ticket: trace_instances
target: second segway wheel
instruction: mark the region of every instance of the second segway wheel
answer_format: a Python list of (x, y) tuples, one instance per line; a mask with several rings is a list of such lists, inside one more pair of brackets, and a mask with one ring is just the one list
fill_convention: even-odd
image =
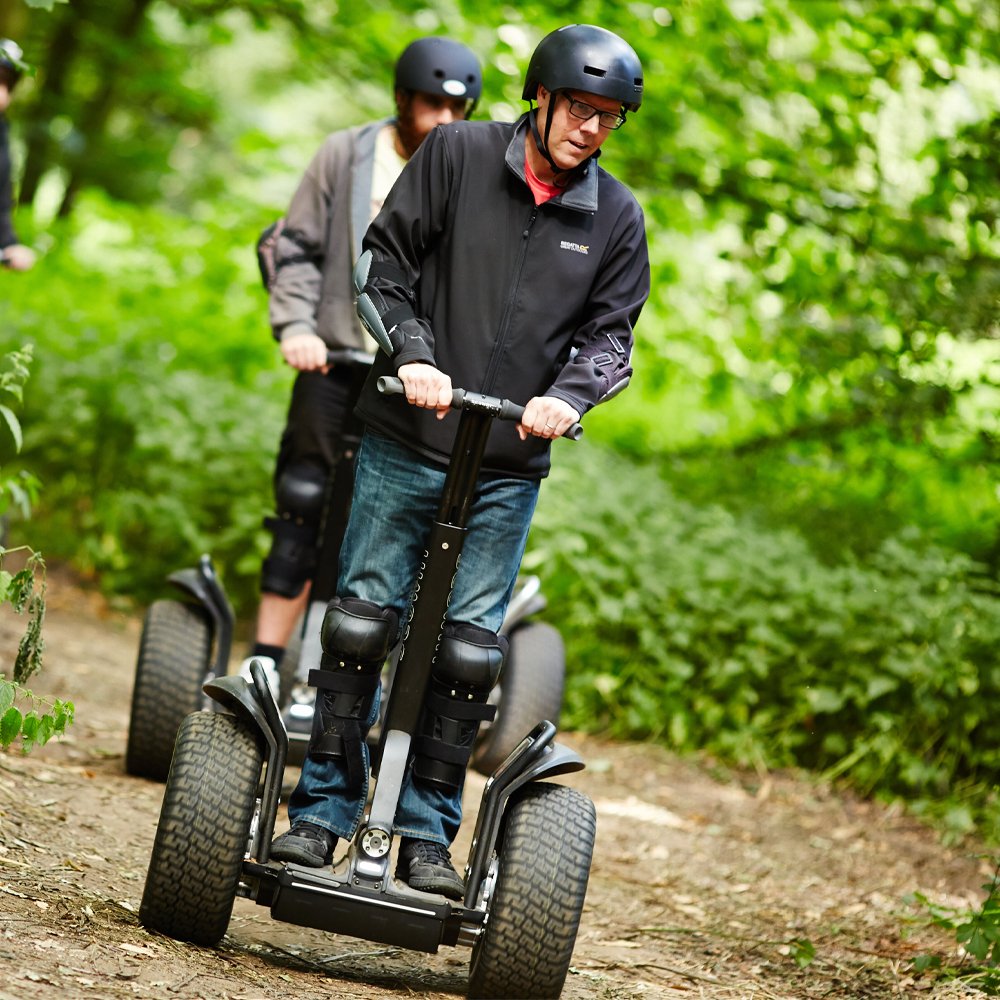
[(134, 682), (125, 765), (128, 774), (164, 782), (169, 769), (178, 727), (187, 715), (203, 707), (202, 685), (209, 679), (212, 633), (209, 614), (200, 606), (175, 600), (158, 600), (149, 607), (144, 622)]
[(144, 926), (174, 938), (206, 946), (215, 945), (225, 934), (234, 905), (242, 863), (248, 850), (264, 753), (251, 727), (241, 719), (221, 713), (197, 712), (188, 716), (181, 725), (163, 799), (138, 918)]
[(563, 786), (541, 782), (527, 785), (507, 809), (496, 860), (496, 881), (488, 907), (489, 917), (482, 935), (473, 946), (468, 993), (469, 998), (559, 998), (569, 968), (583, 908), (596, 834), (596, 814), (592, 801), (579, 791)]
[(514, 629), (509, 636), (510, 646), (499, 682), (490, 694), (489, 703), (499, 706), (495, 722), (481, 728), (472, 759), (473, 765), (481, 774), (490, 775), (527, 734), (543, 719), (558, 725), (562, 706), (565, 669), (565, 649), (561, 635), (555, 627), (543, 621), (530, 621)]

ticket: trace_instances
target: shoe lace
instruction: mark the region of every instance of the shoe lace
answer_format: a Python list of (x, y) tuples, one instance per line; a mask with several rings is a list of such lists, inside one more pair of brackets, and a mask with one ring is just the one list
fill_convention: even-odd
[(325, 847), (328, 846), (332, 835), (325, 830), (313, 824), (301, 823), (290, 831), (294, 836), (311, 840), (321, 844)]
[(422, 863), (441, 865), (452, 867), (450, 853), (446, 847), (435, 842), (425, 841), (414, 841), (410, 846), (410, 850), (414, 858)]

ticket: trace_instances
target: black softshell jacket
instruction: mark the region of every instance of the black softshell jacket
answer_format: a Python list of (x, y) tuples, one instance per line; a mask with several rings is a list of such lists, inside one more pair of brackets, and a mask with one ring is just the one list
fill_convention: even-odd
[[(586, 173), (558, 196), (537, 208), (524, 176), (524, 139), (528, 133), (527, 115), (516, 123), (459, 122), (435, 128), (403, 171), (363, 241), (376, 260), (391, 266), (383, 276), (375, 264), (368, 290), (388, 329), (395, 350), (391, 359), (380, 352), (360, 398), (358, 413), (370, 427), (438, 461), (447, 462), (458, 421), (456, 412), (439, 421), (432, 411), (409, 406), (403, 397), (381, 397), (374, 386), (377, 378), (411, 362), (428, 362), (450, 376), (453, 386), (527, 403), (531, 397), (548, 394), (562, 399), (583, 415), (631, 374), (632, 330), (649, 291), (649, 269), (643, 215), (631, 192), (591, 159)], [(497, 422), (491, 430), (483, 470), (523, 478), (542, 478), (548, 473), (550, 442), (540, 438), (518, 439), (513, 423)]]

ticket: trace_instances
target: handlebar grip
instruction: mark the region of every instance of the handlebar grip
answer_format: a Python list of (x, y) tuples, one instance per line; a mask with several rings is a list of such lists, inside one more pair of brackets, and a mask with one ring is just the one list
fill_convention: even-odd
[(333, 348), (327, 350), (327, 365), (357, 365), (371, 368), (374, 356), (358, 349), (346, 348)]
[[(384, 395), (396, 395), (403, 394), (405, 390), (402, 382), (398, 377), (390, 376), (380, 376), (377, 380), (377, 390)], [(524, 406), (503, 399), (500, 403), (500, 418), (507, 420), (520, 422), (524, 412)], [(583, 434), (583, 426), (579, 423), (574, 423), (560, 436), (573, 441), (579, 441)], [(462, 389), (453, 389), (452, 407), (460, 408), (467, 393)]]
[[(504, 399), (501, 409), (501, 418), (507, 420), (520, 422), (523, 416), (524, 411), (524, 407)], [(583, 426), (579, 423), (575, 421), (560, 437), (575, 441), (579, 441), (583, 435)]]
[[(398, 377), (390, 376), (380, 376), (377, 380), (376, 384), (379, 392), (384, 395), (400, 395), (405, 393), (405, 389), (402, 382)], [(461, 389), (453, 389), (452, 400), (452, 406), (459, 409), (465, 396), (465, 390)]]

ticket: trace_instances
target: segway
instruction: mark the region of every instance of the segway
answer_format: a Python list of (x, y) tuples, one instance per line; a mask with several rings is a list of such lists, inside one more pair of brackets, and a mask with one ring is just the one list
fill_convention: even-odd
[[(455, 446), (422, 568), (423, 581), (398, 659), (379, 745), (373, 759), (374, 795), (342, 862), (333, 869), (316, 869), (269, 859), (288, 746), (282, 719), (258, 660), (250, 663), (251, 683), (237, 676), (215, 678), (204, 689), (222, 710), (189, 714), (179, 730), (138, 917), (146, 928), (201, 945), (214, 945), (226, 932), (235, 898), (243, 896), (268, 909), (276, 920), (410, 949), (435, 952), (443, 945), (471, 947), (469, 997), (558, 997), (568, 971), (584, 902), (596, 831), (594, 803), (580, 791), (545, 780), (584, 768), (580, 756), (554, 741), (555, 725), (540, 719), (487, 780), (465, 870), (465, 895), (461, 902), (412, 889), (390, 875), (394, 817), (444, 620), (478, 473), (492, 419), (520, 420), (524, 408), (505, 400), (457, 389), (451, 405), (461, 411)], [(401, 392), (399, 379), (381, 378), (382, 392)]]
[[(210, 557), (203, 554), (197, 566), (170, 574), (166, 580), (182, 594), (152, 602), (145, 616), (135, 672), (125, 763), (127, 774), (158, 781), (166, 781), (178, 728), (189, 712), (213, 708), (215, 703), (203, 693), (204, 683), (229, 673), (234, 627), (234, 612)], [(537, 575), (520, 577), (501, 628), (510, 645), (502, 678), (490, 694), (489, 702), (500, 708), (494, 721), (482, 725), (471, 762), (478, 772), (489, 775), (517, 744), (526, 730), (542, 717), (559, 724), (565, 672), (565, 648), (559, 631), (537, 616), (547, 607)], [(313, 691), (306, 686), (309, 670), (320, 667), (320, 629), (327, 603), (335, 594), (339, 550), (346, 525), (353, 486), (353, 462), (362, 430), (350, 407), (336, 453), (325, 502), (320, 546), (307, 609), (281, 664), (278, 702), (289, 737), (288, 764), (301, 766), (312, 727)], [(371, 365), (372, 356), (357, 350), (342, 349), (328, 352), (328, 363), (349, 366), (356, 373), (355, 397)], [(391, 685), (393, 656), (384, 681)], [(378, 724), (371, 732), (372, 742), (379, 738)]]

